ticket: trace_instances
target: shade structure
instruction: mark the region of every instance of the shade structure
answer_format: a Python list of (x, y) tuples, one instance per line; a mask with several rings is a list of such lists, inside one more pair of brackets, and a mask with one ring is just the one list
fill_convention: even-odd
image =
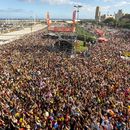
[(100, 30), (101, 29), (97, 29), (94, 31), (98, 34), (96, 35), (103, 36), (104, 35), (104, 31)]
[(98, 42), (108, 42), (108, 39), (104, 38), (105, 37), (100, 37), (99, 39), (98, 37)]

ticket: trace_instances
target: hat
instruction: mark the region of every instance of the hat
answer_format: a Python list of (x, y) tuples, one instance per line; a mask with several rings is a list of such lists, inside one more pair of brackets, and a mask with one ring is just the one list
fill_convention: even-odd
[(23, 118), (20, 118), (20, 122), (23, 122)]
[(15, 116), (15, 117), (19, 117), (20, 115), (20, 113), (16, 113)]

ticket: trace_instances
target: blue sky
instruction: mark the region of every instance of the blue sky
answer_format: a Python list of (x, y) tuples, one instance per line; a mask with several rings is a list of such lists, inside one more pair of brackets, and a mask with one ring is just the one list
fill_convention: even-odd
[(79, 4), (83, 6), (80, 10), (80, 18), (85, 18), (89, 19), (94, 18), (95, 13), (95, 9), (97, 5), (101, 7), (101, 12), (102, 14), (106, 13), (113, 14), (119, 10), (117, 9), (124, 9), (122, 10), (126, 13), (130, 13), (130, 0), (0, 0), (0, 18), (27, 18), (36, 16), (40, 18), (45, 18), (45, 15), (47, 11), (49, 11), (52, 18), (71, 18), (72, 16), (72, 12), (74, 9), (73, 5)]

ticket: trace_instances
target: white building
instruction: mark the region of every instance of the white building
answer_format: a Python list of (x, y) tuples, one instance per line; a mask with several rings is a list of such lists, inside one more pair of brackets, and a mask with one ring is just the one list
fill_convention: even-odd
[(101, 16), (101, 21), (104, 21), (106, 19), (111, 18), (115, 19), (115, 15), (107, 15), (105, 14)]

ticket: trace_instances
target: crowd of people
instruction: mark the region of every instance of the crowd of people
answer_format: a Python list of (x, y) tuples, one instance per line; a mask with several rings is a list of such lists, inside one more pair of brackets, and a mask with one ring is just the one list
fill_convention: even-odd
[(42, 30), (24, 37), (9, 44), (3, 45), (0, 48), (0, 130), (129, 130), (130, 128), (130, 62), (120, 58), (120, 53), (124, 51), (130, 51), (130, 33), (122, 32), (111, 33), (109, 39), (109, 43), (97, 43), (89, 47), (90, 57), (85, 57), (81, 54), (79, 54), (74, 57), (67, 56), (62, 52), (58, 52), (52, 51), (49, 45), (54, 40), (43, 39), (42, 37), (44, 34)]

